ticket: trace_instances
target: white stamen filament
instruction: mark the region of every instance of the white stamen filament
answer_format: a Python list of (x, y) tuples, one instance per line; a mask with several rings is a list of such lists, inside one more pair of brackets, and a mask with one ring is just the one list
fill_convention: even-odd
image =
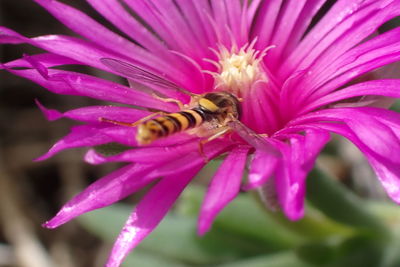
[(224, 46), (219, 46), (219, 51), (210, 48), (218, 57), (218, 61), (207, 59), (204, 60), (216, 66), (218, 70), (216, 72), (204, 71), (204, 72), (212, 75), (215, 80), (215, 88), (230, 91), (240, 97), (244, 94), (243, 90), (250, 88), (254, 84), (260, 81), (267, 82), (268, 80), (264, 70), (263, 69), (261, 61), (268, 50), (275, 46), (268, 47), (262, 51), (254, 50), (255, 39), (252, 43), (244, 45), (243, 47), (239, 49), (235, 46), (232, 47), (230, 51)]

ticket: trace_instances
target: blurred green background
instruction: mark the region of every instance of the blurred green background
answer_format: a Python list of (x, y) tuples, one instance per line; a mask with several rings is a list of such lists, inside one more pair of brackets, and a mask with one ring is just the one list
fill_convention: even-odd
[[(196, 235), (197, 214), (208, 182), (220, 161), (213, 161), (202, 171), (191, 186), (186, 189), (174, 209), (160, 225), (127, 259), (124, 266), (183, 266), (264, 267), (309, 266), (393, 267), (400, 266), (400, 208), (388, 201), (383, 191), (362, 155), (351, 144), (335, 136), (318, 161), (318, 169), (313, 172), (309, 179), (306, 217), (298, 222), (289, 222), (279, 213), (266, 210), (255, 192), (242, 193), (218, 217), (211, 231), (201, 238)], [(91, 166), (82, 162), (83, 149), (64, 152), (45, 162), (31, 161), (44, 153), (57, 139), (66, 134), (72, 122), (64, 120), (48, 123), (34, 104), (35, 97), (48, 107), (63, 110), (97, 104), (94, 100), (77, 97), (53, 95), (36, 84), (0, 71), (0, 266), (44, 267), (51, 266), (71, 267), (102, 266), (121, 227), (134, 206), (147, 189), (111, 207), (93, 212), (54, 230), (43, 229), (40, 224), (53, 216), (63, 203), (96, 179), (117, 168), (119, 164), (109, 164), (102, 166)], [(39, 6), (29, 0), (0, 0), (0, 23), (30, 37), (51, 33), (74, 35)], [(4, 62), (20, 57), (24, 53), (33, 54), (41, 51), (25, 45), (13, 46), (0, 46), (0, 61)], [(109, 26), (84, 1), (67, 1), (105, 24)], [(93, 75), (104, 75), (88, 69), (82, 70)], [(393, 106), (400, 112), (400, 101)]]

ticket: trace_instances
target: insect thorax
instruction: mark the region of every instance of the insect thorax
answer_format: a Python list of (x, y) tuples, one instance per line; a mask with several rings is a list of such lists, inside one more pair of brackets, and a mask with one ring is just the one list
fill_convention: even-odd
[(199, 108), (206, 112), (211, 114), (221, 116), (224, 120), (228, 115), (232, 115), (235, 119), (239, 119), (241, 114), (239, 99), (232, 94), (227, 92), (211, 92), (213, 93), (208, 93), (203, 96), (203, 102), (200, 98), (199, 104)]

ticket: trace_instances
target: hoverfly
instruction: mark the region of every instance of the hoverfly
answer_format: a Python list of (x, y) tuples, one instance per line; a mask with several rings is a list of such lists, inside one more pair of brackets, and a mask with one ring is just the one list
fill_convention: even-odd
[(241, 110), (240, 99), (231, 93), (223, 91), (219, 91), (202, 94), (201, 95), (192, 93), (182, 88), (176, 84), (139, 67), (116, 59), (108, 58), (102, 58), (101, 62), (109, 68), (127, 78), (140, 84), (147, 83), (160, 86), (166, 89), (176, 91), (190, 96), (191, 100), (188, 105), (184, 105), (178, 100), (167, 98), (162, 98), (154, 94), (152, 95), (161, 100), (168, 102), (174, 102), (179, 106), (181, 110), (175, 113), (155, 112), (144, 118), (133, 123), (122, 122), (99, 117), (99, 121), (132, 127), (138, 127), (136, 138), (139, 145), (144, 145), (149, 144), (158, 139), (163, 138), (182, 131), (191, 131), (201, 137), (207, 137), (200, 142), (199, 147), (200, 152), (203, 156), (202, 146), (206, 143), (233, 131), (255, 148), (270, 152), (275, 154), (277, 153), (274, 147), (264, 140), (262, 136), (258, 134), (240, 122)]

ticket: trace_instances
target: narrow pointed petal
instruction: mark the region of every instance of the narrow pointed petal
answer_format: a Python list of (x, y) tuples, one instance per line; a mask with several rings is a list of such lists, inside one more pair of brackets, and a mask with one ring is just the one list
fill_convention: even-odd
[(251, 39), (258, 37), (257, 43), (255, 47), (258, 49), (263, 49), (271, 44), (270, 40), (273, 34), (273, 31), (277, 21), (280, 9), (282, 4), (282, 0), (272, 0), (270, 1), (264, 1), (260, 3), (258, 15), (254, 21), (254, 27), (251, 32)]
[[(342, 23), (335, 27), (316, 47), (315, 46), (297, 68), (298, 69), (304, 69), (312, 64), (315, 65), (316, 70), (322, 70), (325, 66), (329, 66), (332, 58), (341, 56), (345, 52), (359, 43), (371, 34), (375, 32), (383, 23), (400, 14), (400, 3), (397, 1), (375, 1), (375, 2), (359, 11), (354, 13)], [(332, 45), (334, 43), (337, 45)]]
[(0, 26), (0, 42), (4, 42), (9, 39), (16, 39), (20, 40), (20, 43), (26, 43), (40, 48), (49, 52), (67, 57), (84, 64), (93, 67), (110, 72), (110, 70), (99, 60), (102, 58), (112, 58), (145, 66), (155, 69), (159, 73), (163, 73), (178, 80), (178, 83), (183, 84), (187, 83), (187, 77), (166, 62), (154, 56), (149, 57), (144, 55), (134, 54), (134, 58), (125, 53), (121, 54), (115, 52), (99, 46), (89, 41), (73, 37), (60, 35), (53, 35), (41, 36), (30, 39), (4, 27)]
[(375, 95), (376, 96), (384, 96), (394, 98), (400, 98), (400, 80), (396, 79), (388, 79), (386, 80), (374, 80), (356, 84), (333, 92), (322, 97), (307, 106), (303, 107), (301, 113), (305, 113), (323, 106), (337, 102), (355, 97)]
[(339, 24), (347, 19), (358, 10), (362, 9), (362, 7), (372, 1), (356, 0), (338, 0), (335, 4), (328, 12), (311, 30), (304, 38), (287, 59), (280, 67), (279, 71), (280, 77), (287, 77), (294, 72), (300, 63), (310, 52), (315, 47), (320, 43), (322, 46), (321, 40)]
[(132, 55), (140, 55), (150, 57), (146, 51), (133, 43), (111, 31), (92, 19), (84, 13), (72, 7), (55, 0), (34, 0), (65, 25), (78, 34), (90, 40), (99, 46), (102, 46), (106, 49), (118, 54), (123, 52)]
[(48, 109), (39, 102), (39, 100), (35, 99), (35, 102), (36, 104), (42, 112), (47, 120), (52, 121), (57, 120), (63, 117), (63, 114), (57, 110), (53, 109)]
[(198, 233), (201, 235), (205, 234), (210, 228), (212, 223), (219, 212), (230, 202), (235, 198), (239, 191), (247, 156), (249, 148), (239, 147), (232, 150), (222, 164), (213, 178), (209, 188), (204, 199), (204, 201), (201, 207), (198, 224)]
[(100, 123), (99, 119), (102, 118), (124, 122), (134, 122), (150, 114), (148, 111), (133, 109), (134, 108), (111, 106), (94, 106), (84, 107), (68, 111), (62, 113), (54, 109), (48, 109), (41, 104), (37, 99), (36, 103), (44, 114), (47, 119), (51, 121), (56, 120), (62, 118), (66, 118), (79, 121), (93, 124)]
[[(364, 154), (376, 173), (387, 193), (395, 202), (400, 203), (400, 170), (398, 167), (400, 164), (400, 155), (392, 151), (400, 151), (400, 117), (398, 113), (380, 108), (373, 108), (362, 107), (358, 108), (339, 108), (322, 111), (307, 115), (295, 122), (305, 124), (309, 123), (314, 124), (321, 128), (340, 134), (352, 141)], [(328, 121), (345, 123), (346, 124), (330, 123), (322, 123)]]
[[(146, 163), (150, 163), (159, 164), (179, 159), (192, 152), (198, 152), (199, 140), (197, 140), (190, 142), (178, 146), (164, 147), (146, 147), (131, 149), (114, 156), (107, 157), (97, 153), (95, 151), (91, 150), (86, 154), (85, 159), (88, 162), (92, 164), (102, 164), (108, 162), (129, 162)], [(158, 154), (157, 158), (153, 157)]]
[(181, 193), (194, 176), (204, 164), (203, 162), (195, 161), (195, 164), (192, 164), (190, 169), (186, 168), (183, 171), (176, 168), (174, 173), (163, 178), (148, 192), (136, 207), (128, 219), (116, 241), (106, 265), (108, 267), (118, 267), (130, 251), (137, 246), (139, 242), (149, 235), (165, 216)]
[(288, 57), (291, 53), (297, 46), (304, 35), (312, 20), (325, 2), (326, 4), (326, 0), (307, 0), (305, 5), (302, 10), (297, 19), (294, 26), (286, 45), (285, 46), (283, 54), (283, 58)]
[(263, 0), (254, 0), (250, 2), (249, 5), (247, 13), (248, 15), (248, 21), (250, 25), (252, 24), (257, 11), (262, 1)]
[(157, 176), (156, 177), (173, 175), (176, 171), (177, 166), (181, 166), (180, 170), (190, 169), (193, 164), (197, 164), (199, 162), (203, 163), (203, 166), (206, 162), (206, 160), (211, 160), (215, 157), (227, 151), (232, 144), (223, 140), (215, 140), (215, 141), (206, 146), (203, 147), (203, 152), (206, 158), (201, 155), (198, 149), (194, 151), (193, 150), (184, 156), (177, 159), (155, 169), (147, 175)]
[[(209, 40), (209, 44), (213, 44), (217, 41), (217, 37), (215, 32), (210, 22), (209, 17), (212, 13), (210, 5), (208, 1), (203, 1), (191, 0), (194, 6), (197, 11), (200, 21), (201, 25), (203, 25), (203, 29), (205, 30), (207, 39)], [(187, 1), (185, 0), (180, 0), (183, 1)]]
[[(393, 153), (393, 151), (400, 150), (399, 134), (400, 126), (399, 115), (395, 112), (377, 108), (357, 107), (359, 108), (343, 108), (327, 109), (306, 115), (294, 121), (294, 124), (312, 122), (321, 122), (325, 121), (338, 122), (343, 122), (356, 134), (358, 138), (376, 154), (384, 158), (400, 163), (400, 154)], [(381, 114), (378, 116), (370, 116), (375, 113), (376, 114)]]
[(273, 155), (265, 152), (261, 150), (257, 150), (254, 154), (253, 159), (251, 162), (249, 174), (248, 179), (248, 183), (242, 187), (245, 190), (250, 190), (260, 186), (267, 182), (267, 181), (275, 171), (280, 158)]
[(23, 39), (24, 37), (12, 30), (2, 26), (0, 26), (0, 44), (20, 44), (25, 42)]
[(29, 69), (25, 70), (20, 70), (8, 69), (6, 70), (14, 74), (31, 80), (39, 84), (53, 92), (61, 94), (85, 96), (101, 100), (109, 101), (137, 106), (153, 108), (161, 110), (170, 111), (176, 110), (176, 106), (174, 104), (161, 101), (143, 92), (129, 88), (119, 84), (91, 76), (74, 72), (51, 69), (47, 69), (48, 73), (47, 77), (43, 77), (38, 71)]
[[(79, 62), (69, 58), (60, 55), (49, 53), (44, 53), (40, 54), (32, 55), (27, 56), (26, 54), (23, 58), (17, 59), (3, 64), (7, 67), (10, 68), (32, 68), (32, 61), (40, 63), (42, 65), (47, 68), (52, 67), (64, 65), (77, 65), (81, 64)], [(30, 62), (26, 59), (29, 58), (32, 60)]]
[(278, 165), (276, 175), (275, 181), (278, 198), (283, 211), (290, 220), (297, 220), (303, 217), (304, 213), (305, 187), (305, 181), (307, 175), (314, 165), (315, 161), (321, 150), (330, 139), (328, 132), (321, 130), (307, 130), (304, 136), (293, 136), (290, 140), (290, 144), (281, 143), (281, 151), (283, 155), (283, 158)]
[(199, 12), (203, 12), (205, 10), (199, 10), (196, 8), (196, 4), (193, 2), (198, 2), (200, 1), (192, 0), (177, 0), (178, 5), (185, 17), (190, 19), (186, 21), (190, 28), (196, 36), (197, 42), (199, 42), (200, 43), (202, 47), (209, 47), (211, 44), (209, 37), (207, 34), (207, 29), (206, 29), (208, 25), (205, 25), (202, 21), (201, 14), (199, 14)]
[[(370, 149), (370, 143), (365, 143), (357, 137), (357, 133), (356, 133), (344, 125), (336, 124), (318, 124), (319, 127), (324, 128), (331, 131), (341, 135), (345, 137), (355, 144), (365, 156), (368, 161), (371, 165), (373, 169), (385, 190), (390, 198), (397, 203), (400, 204), (400, 173), (399, 162), (395, 163), (390, 159), (390, 155), (387, 155), (387, 157), (382, 157), (381, 155), (377, 155), (374, 151)], [(374, 138), (380, 138), (379, 136)]]
[(288, 0), (284, 5), (282, 9), (282, 14), (277, 21), (272, 38), (270, 44), (277, 46), (266, 56), (266, 62), (268, 66), (275, 66), (281, 63), (280, 59), (283, 52), (285, 48), (289, 38), (291, 38), (291, 33), (297, 21), (297, 19), (300, 15), (307, 1), (305, 0)]
[(242, 4), (241, 4), (239, 0), (224, 0), (226, 8), (226, 12), (228, 17), (228, 21), (233, 34), (236, 38), (237, 45), (240, 47), (244, 45), (245, 43), (249, 41), (246, 36), (246, 39), (242, 39), (243, 36), (241, 35), (242, 27), (246, 27), (248, 25), (239, 25), (242, 23), (248, 21), (241, 21)]
[(353, 79), (369, 71), (383, 66), (399, 60), (400, 38), (400, 28), (399, 28), (389, 31), (370, 40), (350, 50), (334, 60), (329, 62), (329, 65), (316, 69), (311, 75), (306, 77), (299, 85), (309, 88), (315, 91), (313, 99), (318, 98), (343, 85)]
[(155, 166), (151, 164), (131, 164), (109, 174), (93, 183), (63, 206), (56, 216), (44, 224), (45, 227), (50, 228), (55, 228), (84, 213), (110, 205), (122, 199), (145, 186), (154, 180), (154, 177), (149, 177), (144, 174)]
[(115, 0), (102, 1), (92, 0), (87, 1), (101, 14), (127, 35), (147, 49), (153, 52), (160, 53), (167, 53), (167, 49), (160, 40), (155, 37), (151, 32), (146, 29), (123, 7), (119, 1)]
[[(155, 1), (151, 6), (154, 12), (158, 12), (160, 14), (159, 19), (162, 23), (164, 23), (170, 34), (167, 39), (163, 39), (168, 42), (169, 39), (175, 39), (175, 40), (181, 48), (177, 51), (181, 51), (189, 56), (194, 59), (199, 59), (203, 57), (206, 50), (205, 47), (199, 45), (199, 39), (201, 39), (200, 33), (195, 31), (189, 27), (188, 19), (185, 16), (173, 1)], [(183, 5), (191, 5), (187, 3)], [(174, 30), (179, 28), (179, 31)]]
[(71, 132), (66, 136), (53, 145), (49, 151), (35, 160), (39, 161), (44, 160), (49, 158), (53, 156), (63, 150), (68, 149), (80, 147), (84, 147), (98, 145), (108, 143), (114, 141), (111, 137), (102, 133), (101, 130), (104, 127), (99, 127), (92, 126), (83, 125), (79, 126), (72, 127)]

